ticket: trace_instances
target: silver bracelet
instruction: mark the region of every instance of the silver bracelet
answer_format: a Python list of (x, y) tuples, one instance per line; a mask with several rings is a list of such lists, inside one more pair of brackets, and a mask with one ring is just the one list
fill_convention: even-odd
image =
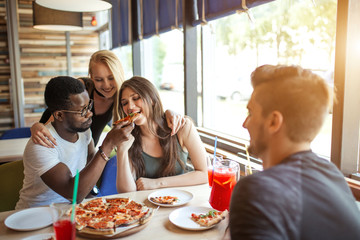
[(100, 145), (99, 148), (98, 147), (101, 156), (106, 162), (110, 160), (110, 159), (103, 151)]

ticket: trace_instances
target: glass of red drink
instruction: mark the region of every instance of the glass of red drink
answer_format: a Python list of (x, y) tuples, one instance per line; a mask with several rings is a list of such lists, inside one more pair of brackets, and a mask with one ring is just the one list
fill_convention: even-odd
[(50, 206), (53, 221), (53, 225), (56, 238), (56, 240), (75, 240), (76, 236), (75, 222), (71, 223), (71, 204), (67, 203), (51, 203)]
[(207, 158), (208, 179), (209, 187), (212, 187), (213, 181), (213, 165), (215, 161), (222, 161), (223, 159), (223, 157), (218, 155), (214, 158), (214, 156), (212, 155), (208, 155)]
[(239, 164), (235, 161), (228, 159), (220, 161), (216, 161), (214, 164), (213, 179), (212, 188), (209, 201), (210, 205), (215, 209), (220, 211), (229, 210), (229, 205), (231, 197), (232, 191), (238, 180), (239, 180), (240, 168)]

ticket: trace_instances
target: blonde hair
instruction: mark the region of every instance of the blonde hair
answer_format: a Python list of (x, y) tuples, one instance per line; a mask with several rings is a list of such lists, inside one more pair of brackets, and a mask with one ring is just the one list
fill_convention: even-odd
[(88, 73), (89, 71), (89, 75), (92, 79), (92, 68), (93, 64), (100, 63), (102, 63), (109, 67), (117, 84), (117, 89), (116, 93), (114, 97), (113, 112), (113, 121), (116, 121), (120, 119), (119, 108), (119, 90), (122, 84), (125, 80), (124, 71), (121, 63), (117, 56), (112, 52), (108, 50), (101, 50), (92, 54), (91, 58), (90, 59)]
[(252, 84), (256, 93), (256, 101), (261, 105), (263, 117), (274, 111), (279, 111), (283, 116), (287, 134), (290, 139), (295, 142), (299, 142), (306, 141), (311, 142), (319, 132), (329, 110), (332, 94), (328, 85), (324, 79), (308, 70), (302, 68), (298, 66), (270, 65), (264, 65), (259, 67), (252, 73), (251, 78)]

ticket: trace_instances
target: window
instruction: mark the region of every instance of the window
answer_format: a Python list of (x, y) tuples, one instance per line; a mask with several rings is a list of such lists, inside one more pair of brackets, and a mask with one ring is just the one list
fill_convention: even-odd
[(332, 141), (332, 153), (331, 160), (337, 164), (343, 173), (347, 176), (359, 171), (359, 163), (360, 121), (360, 94), (359, 96), (360, 82), (359, 80), (360, 72), (359, 64), (360, 60), (360, 48), (359, 46), (360, 34), (358, 22), (360, 21), (360, 16), (358, 13), (360, 10), (360, 4), (350, 1), (339, 1), (338, 5), (336, 49), (335, 72), (335, 85), (338, 92), (338, 103), (334, 105), (334, 121)]
[(157, 88), (161, 97), (164, 109), (170, 109), (177, 112), (177, 113), (184, 114), (184, 88), (183, 45), (183, 33), (179, 30), (176, 29), (169, 32), (143, 40), (144, 72), (144, 77), (153, 82), (153, 83)]
[[(258, 66), (265, 64), (298, 64), (313, 71), (326, 79), (330, 85), (337, 88), (338, 102), (330, 112), (320, 133), (313, 143), (312, 148), (315, 152), (331, 159), (346, 176), (359, 171), (360, 141), (360, 96), (358, 92), (360, 88), (360, 69), (357, 65), (360, 61), (359, 44), (360, 34), (357, 23), (360, 21), (359, 6), (356, 1), (320, 0), (322, 1), (278, 0), (252, 8), (251, 12), (255, 21), (251, 22), (247, 13), (235, 14), (210, 21), (205, 25), (198, 27), (199, 40), (198, 47), (199, 68), (198, 77), (198, 86), (189, 83), (190, 87), (197, 88), (201, 98), (198, 105), (198, 121), (203, 141), (213, 145), (215, 136), (219, 136), (218, 146), (234, 153), (242, 149), (249, 139), (247, 131), (241, 127), (247, 113), (246, 105), (252, 91), (249, 81), (250, 73)], [(165, 107), (184, 113), (184, 92), (165, 90), (166, 86), (165, 81), (174, 81), (183, 87), (183, 67), (178, 66), (184, 63), (183, 52), (183, 34), (177, 30), (141, 41), (143, 45), (140, 51), (145, 57), (145, 76), (154, 82), (160, 90)], [(165, 66), (172, 69), (170, 79), (165, 72)], [(161, 47), (165, 52), (155, 50), (157, 44), (165, 44)], [(229, 120), (224, 123), (224, 113)], [(170, 93), (167, 99), (164, 93)], [(177, 35), (177, 37), (167, 37), (171, 35)], [(120, 57), (125, 66), (124, 58)], [(131, 48), (129, 54), (131, 60)]]
[[(279, 0), (250, 9), (255, 22), (250, 21), (247, 13), (235, 14), (209, 22), (202, 30), (203, 44), (203, 82), (204, 86), (203, 127), (218, 131), (236, 137), (249, 140), (248, 132), (241, 126), (247, 115), (246, 104), (252, 93), (250, 81), (250, 74), (255, 68), (264, 64), (295, 64), (312, 70), (326, 79), (329, 85), (333, 86), (334, 60), (336, 21), (337, 0), (317, 1), (315, 6), (312, 1), (293, 1)], [(330, 159), (331, 147), (332, 113), (329, 113), (322, 130), (312, 144), (313, 151)], [(224, 113), (231, 122), (224, 124)]]
[(126, 45), (128, 46), (118, 47), (120, 48), (113, 49), (113, 51), (117, 56), (120, 60), (124, 69), (125, 79), (128, 79), (132, 77), (133, 76), (132, 59), (132, 49), (131, 45)]

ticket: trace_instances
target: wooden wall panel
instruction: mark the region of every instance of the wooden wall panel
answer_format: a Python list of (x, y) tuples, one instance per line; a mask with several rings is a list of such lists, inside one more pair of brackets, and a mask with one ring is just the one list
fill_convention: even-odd
[[(21, 68), (24, 85), (24, 91), (25, 107), (24, 111), (25, 117), (25, 125), (30, 126), (35, 122), (39, 120), (43, 111), (46, 107), (43, 98), (44, 89), (47, 82), (53, 77), (60, 75), (67, 75), (66, 45), (65, 32), (60, 32), (37, 30), (32, 28), (32, 0), (19, 0), (19, 20), (20, 24), (19, 35), (19, 40), (21, 60)], [(74, 77), (84, 76), (88, 76), (88, 62), (91, 54), (99, 49), (98, 33), (87, 30), (75, 32), (70, 32), (72, 71)], [(0, 49), (2, 49), (2, 43), (0, 43)], [(0, 73), (3, 72), (0, 65)]]
[(9, 90), (10, 91), (9, 83), (10, 75), (9, 54), (8, 47), (7, 36), (6, 13), (5, 0), (0, 0), (0, 132), (1, 132), (12, 127), (14, 122), (12, 109)]

